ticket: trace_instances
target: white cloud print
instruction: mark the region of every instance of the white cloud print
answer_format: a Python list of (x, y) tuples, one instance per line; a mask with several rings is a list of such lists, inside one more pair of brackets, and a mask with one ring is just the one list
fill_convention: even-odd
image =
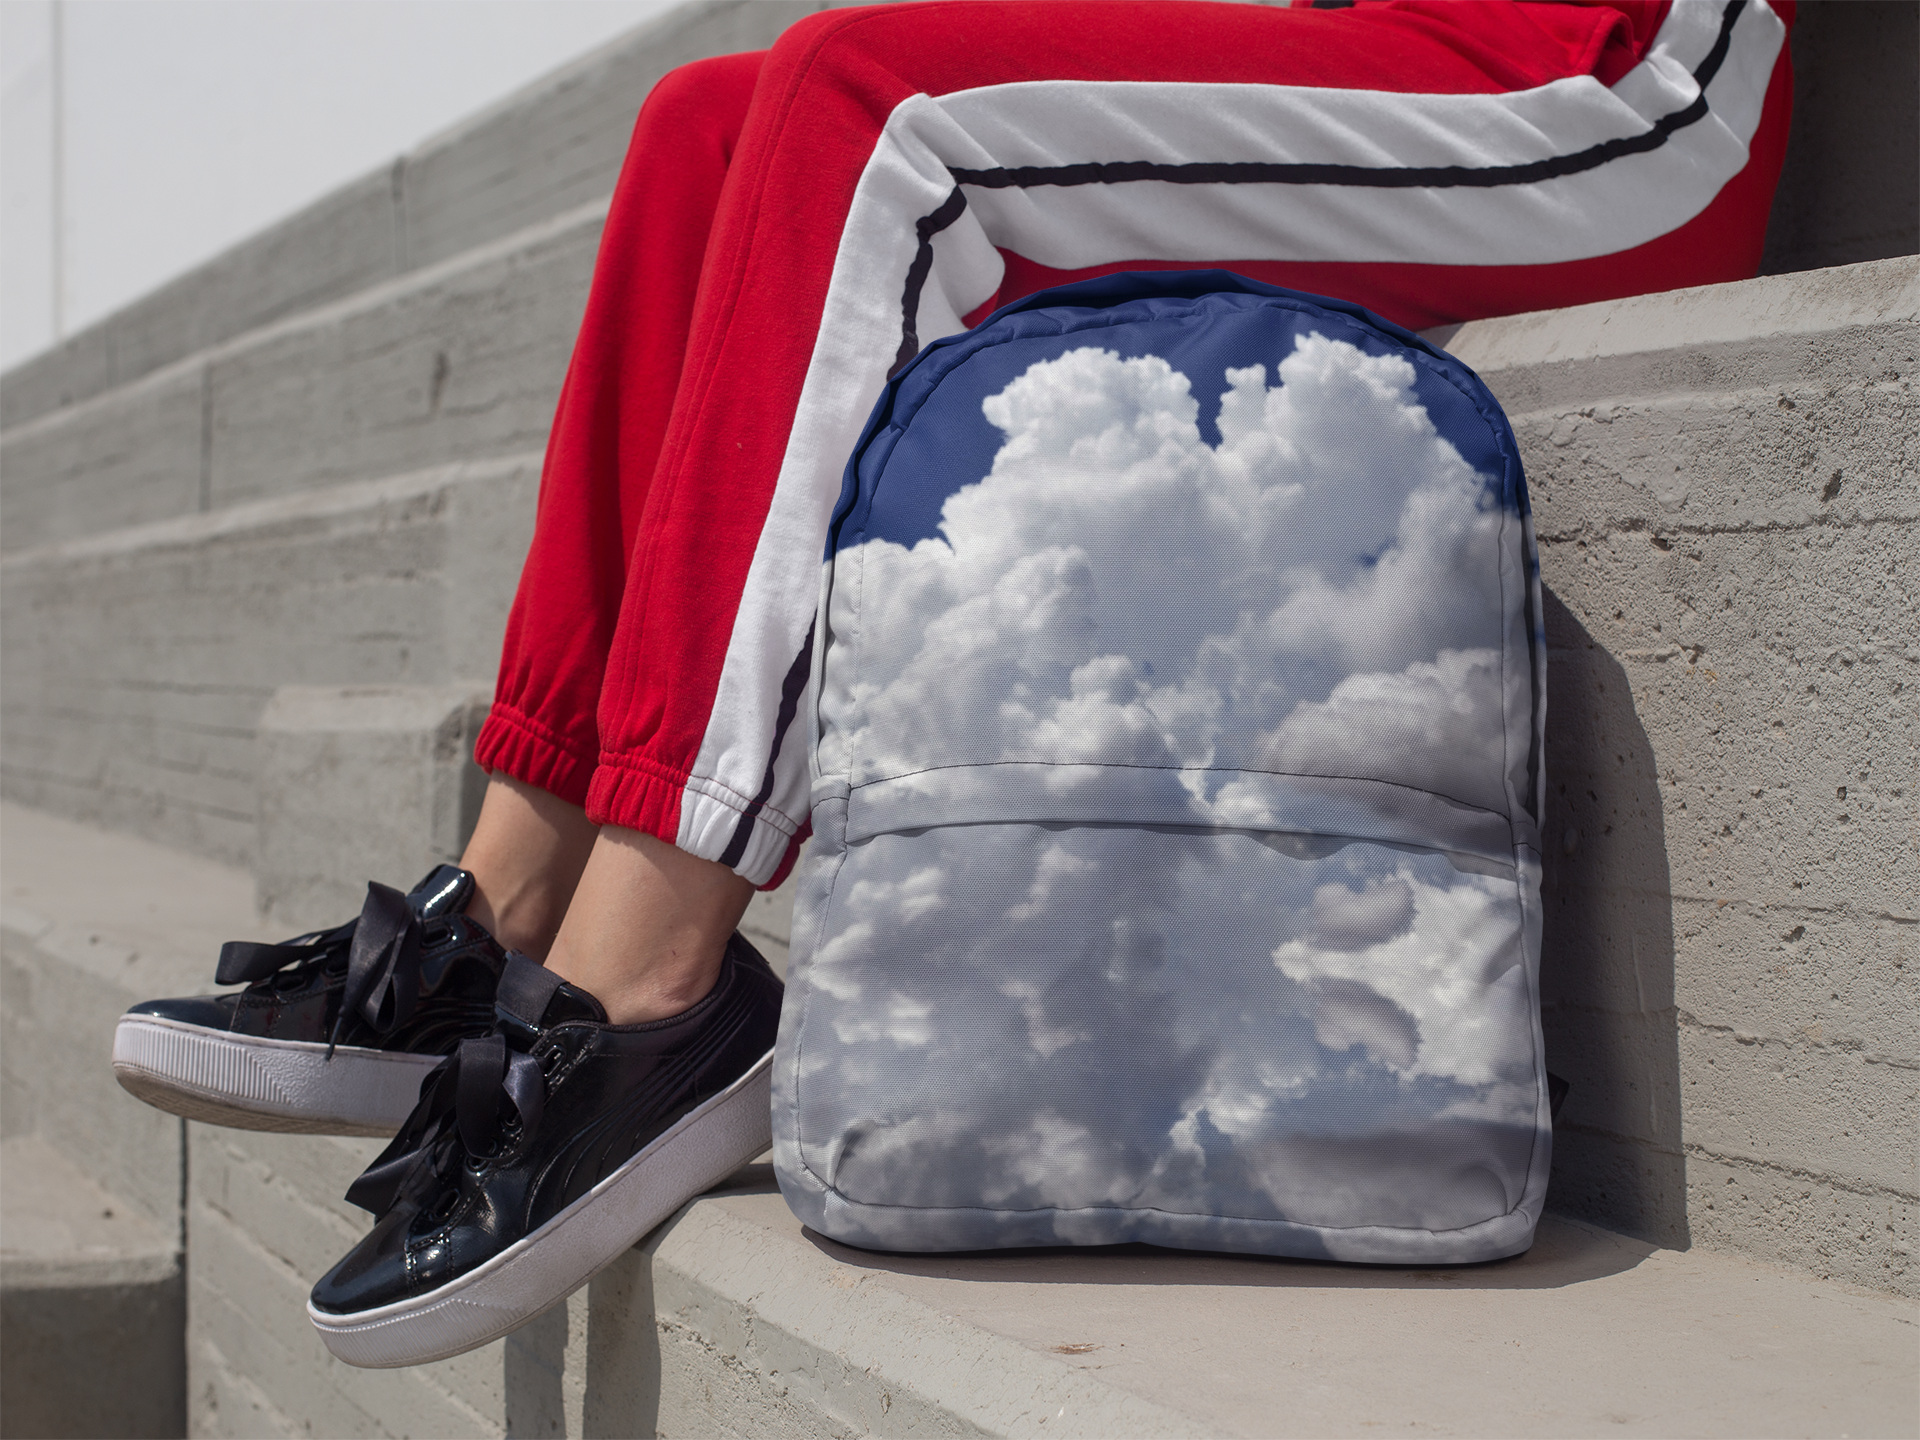
[[(1227, 369), (1216, 444), (1206, 443), (1188, 378), (1164, 360), (1087, 346), (1036, 363), (981, 404), (1003, 439), (989, 473), (946, 498), (937, 535), (909, 546), (872, 538), (834, 557), (820, 703), (819, 770), (862, 793), (917, 786), (928, 818), (846, 839), (824, 823), (796, 929), (792, 1115), (808, 1173), (859, 1208), (832, 1232), (876, 1244), (984, 1244), (1225, 1235), (1176, 1227), (1220, 1217), (1455, 1232), (1511, 1210), (1532, 1164), (1536, 1056), (1523, 962), (1521, 880), (1510, 867), (1277, 823), (1271, 775), (1380, 778), (1504, 814), (1502, 510), (1418, 400), (1412, 364), (1312, 333), (1277, 366)], [(1173, 813), (1087, 815), (1065, 801), (1160, 771)], [(993, 784), (1039, 797), (1020, 815), (980, 807), (957, 824), (951, 798)]]
[(1019, 760), (1156, 766), (1182, 770), (1206, 821), (1266, 824), (1257, 795), (1233, 784), (1233, 770), (1386, 778), (1489, 810), (1505, 811), (1498, 543), (1503, 518), (1488, 489), (1417, 401), (1412, 364), (1316, 334), (1301, 338), (1269, 387), (1263, 365), (1227, 370), (1216, 447), (1203, 440), (1189, 380), (1159, 357), (1130, 358), (1089, 346), (1035, 364), (981, 407), (1005, 438), (988, 475), (947, 498), (938, 535), (909, 547), (876, 539), (839, 558), (829, 614), (835, 640), (824, 667), (822, 768), (860, 783), (958, 765)]

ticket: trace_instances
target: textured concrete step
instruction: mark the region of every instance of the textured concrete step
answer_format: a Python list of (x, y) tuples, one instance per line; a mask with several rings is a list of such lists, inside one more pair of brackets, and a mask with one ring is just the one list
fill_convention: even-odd
[(163, 1232), (99, 1186), (53, 1146), (38, 1137), (20, 1136), (0, 1142), (0, 1436), (6, 1439), (77, 1436), (163, 1437), (185, 1435), (185, 1281), (177, 1227)]
[(808, 0), (702, 0), (682, 6), (544, 78), (248, 240), (5, 375), (0, 382), (0, 423), (8, 427), (121, 387), (180, 359), (271, 322), (336, 300), (513, 233), (610, 193), (640, 104), (659, 77), (675, 66), (710, 55), (765, 48), (792, 22), (825, 6)]
[(1484, 377), (1510, 415), (1524, 456), (1540, 542), (1549, 660), (1543, 996), (1550, 1065), (1575, 1084), (1556, 1139), (1553, 1205), (1664, 1245), (1733, 1245), (1826, 1274), (1915, 1294), (1920, 1220), (1920, 1071), (1913, 1030), (1920, 886), (1915, 774), (1920, 771), (1920, 592), (1903, 578), (1920, 563), (1920, 261), (1907, 258), (1476, 323), (1437, 336)]
[(437, 864), (458, 861), (478, 814), (487, 776), (472, 763), (473, 743), (491, 700), (490, 683), (428, 686), (283, 687), (275, 692), (261, 718), (258, 751), (259, 826), (253, 870), (257, 905), (266, 923), (296, 933), (329, 927), (360, 911), (369, 878), (404, 888)]
[(14, 552), (135, 525), (443, 463), (542, 451), (585, 300), (605, 206), (593, 201), (500, 241), (205, 350), (132, 383), (10, 429), (0, 436), (0, 501), (5, 503), (5, 549)]
[(0, 1074), (7, 1137), (39, 1134), (135, 1213), (167, 1235), (178, 1234), (185, 1122), (137, 1102), (115, 1083), (109, 1062), (113, 1026), (124, 1009), (146, 998), (208, 992), (221, 942), (261, 937), (253, 917), (251, 880), (245, 873), (192, 856), (10, 805), (0, 806)]
[[(809, 1436), (883, 1434), (1334, 1436), (1392, 1434), (1742, 1436), (1911, 1434), (1920, 1422), (1920, 1351), (1910, 1304), (1735, 1257), (1659, 1249), (1586, 1225), (1549, 1216), (1529, 1254), (1492, 1265), (1441, 1270), (1349, 1267), (1126, 1247), (959, 1256), (887, 1256), (853, 1250), (816, 1237), (793, 1220), (763, 1167), (749, 1167), (725, 1193), (698, 1200), (598, 1283), (564, 1354), (589, 1368), (579, 1434)], [(646, 1296), (658, 1318), (611, 1353), (600, 1329), (613, 1327), (624, 1296)], [(595, 1393), (595, 1357), (610, 1380), (626, 1375), (625, 1391)]]
[(196, 1433), (429, 1433), (468, 1406), (511, 1434), (801, 1437), (858, 1435), (1364, 1435), (1391, 1431), (1475, 1435), (1895, 1435), (1913, 1432), (1919, 1371), (1912, 1307), (1898, 1300), (1731, 1255), (1666, 1250), (1551, 1215), (1533, 1252), (1515, 1261), (1465, 1271), (1366, 1270), (1146, 1249), (920, 1257), (865, 1254), (819, 1239), (795, 1222), (760, 1164), (691, 1206), (562, 1306), (495, 1347), (411, 1372), (353, 1373), (323, 1358), (298, 1308), (306, 1287), (359, 1232), (360, 1218), (331, 1198), (365, 1160), (358, 1147), (194, 1128), (195, 1397), (269, 1390), (274, 1404), (227, 1429), (236, 1401), (195, 1411)]
[(491, 681), (505, 619), (532, 524), (539, 469), (538, 453), (455, 465), (236, 506), (17, 553), (0, 562), (0, 646), (4, 647), (6, 747), (0, 770), (10, 797), (244, 865), (254, 854), (258, 724), (272, 692), (285, 685), (434, 685)]

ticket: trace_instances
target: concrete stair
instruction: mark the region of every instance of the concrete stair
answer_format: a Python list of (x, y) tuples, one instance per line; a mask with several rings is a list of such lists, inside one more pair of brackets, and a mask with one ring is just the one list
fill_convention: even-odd
[(30, 1134), (0, 1141), (0, 1393), (0, 1437), (139, 1436), (181, 1435), (185, 1425), (185, 1273), (178, 1229), (164, 1232), (117, 1200), (46, 1141)]
[(8, 374), (0, 391), (3, 457), (6, 690), (0, 713), (9, 738), (0, 770), (8, 796), (242, 865), (255, 856), (257, 720), (279, 686), (490, 686), (502, 627), (530, 530), (541, 453), (585, 297), (606, 204), (640, 100), (666, 69), (704, 55), (764, 47), (793, 21), (824, 6), (799, 0), (717, 0), (688, 5), (552, 76)]
[[(9, 1020), (79, 1052), (63, 1067), (7, 1037), (8, 1087), (45, 1104), (53, 1084), (84, 1086), (84, 1108), (126, 1135), (152, 1131), (137, 1164), (180, 1186), (175, 1232), (132, 1213), (103, 1241), (116, 1201), (37, 1136), (6, 1140), (6, 1364), (32, 1364), (64, 1397), (84, 1393), (101, 1343), (126, 1356), (120, 1395), (150, 1395), (152, 1415), (87, 1424), (69, 1411), (13, 1408), (46, 1386), (8, 1384), (8, 1435), (181, 1433), (137, 1426), (183, 1398), (191, 1435), (812, 1436), (898, 1434), (1321, 1436), (1390, 1430), (1489, 1435), (1897, 1435), (1915, 1423), (1915, 1316), (1910, 1299), (1709, 1247), (1667, 1249), (1563, 1216), (1549, 1216), (1526, 1257), (1463, 1270), (1364, 1269), (1130, 1248), (969, 1256), (885, 1256), (850, 1250), (801, 1229), (758, 1162), (689, 1206), (566, 1303), (507, 1339), (449, 1361), (402, 1371), (355, 1371), (331, 1359), (304, 1317), (305, 1291), (365, 1230), (368, 1219), (339, 1198), (380, 1142), (228, 1130), (167, 1120), (118, 1091), (105, 1065), (106, 1020), (59, 1023), (84, 998), (86, 1016), (110, 1012), (145, 983), (191, 990), (203, 978), (211, 934), (253, 934), (246, 873), (41, 813), (3, 808)], [(186, 1386), (167, 1389), (166, 1345), (186, 1348)], [(125, 1350), (115, 1319), (147, 1344)]]
[[(0, 820), (0, 1130), (0, 1430), (10, 1437), (173, 1435), (186, 1434), (186, 1122), (136, 1103), (117, 1087), (107, 1062), (117, 1015), (141, 999), (207, 988), (209, 946), (252, 931), (251, 878), (201, 858), (7, 808)], [(219, 933), (235, 917), (245, 923), (231, 938)]]

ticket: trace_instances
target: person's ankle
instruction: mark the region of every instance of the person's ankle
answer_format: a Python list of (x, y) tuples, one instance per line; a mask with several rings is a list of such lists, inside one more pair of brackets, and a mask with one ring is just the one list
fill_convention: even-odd
[(474, 876), (478, 893), (467, 912), (504, 945), (543, 962), (554, 941), (598, 833), (580, 807), (500, 772), (491, 777), (480, 815), (459, 864)]
[(670, 1019), (685, 1013), (709, 995), (717, 982), (719, 966), (715, 964), (682, 971), (652, 972), (633, 981), (612, 987), (612, 993), (602, 993), (607, 987), (592, 992), (607, 1014), (609, 1023), (616, 1025), (634, 1025)]
[(536, 880), (515, 882), (474, 869), (476, 891), (466, 913), (486, 928), (505, 949), (516, 950), (544, 964), (566, 911), (568, 895), (557, 894), (554, 886)]
[(693, 856), (648, 834), (609, 827), (601, 831), (545, 963), (560, 976), (597, 997), (616, 1025), (672, 1018), (704, 998), (718, 978), (730, 937), (754, 891), (752, 885), (722, 864)]

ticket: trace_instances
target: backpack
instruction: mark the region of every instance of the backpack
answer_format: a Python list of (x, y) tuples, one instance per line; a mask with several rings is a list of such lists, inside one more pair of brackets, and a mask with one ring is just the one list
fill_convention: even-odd
[(1346, 302), (1285, 291), (1220, 270), (1118, 274), (1037, 293), (924, 350), (890, 382), (850, 460), (829, 532), (810, 692), (813, 844), (801, 880), (773, 1085), (776, 1177), (793, 1211), (818, 1233), (861, 1247), (915, 1251), (1123, 1242), (1352, 1261), (1426, 1264), (1496, 1259), (1528, 1248), (1548, 1183), (1551, 1125), (1537, 993), (1545, 660), (1536, 552), (1518, 449), (1498, 404), (1471, 371), (1418, 337)]

